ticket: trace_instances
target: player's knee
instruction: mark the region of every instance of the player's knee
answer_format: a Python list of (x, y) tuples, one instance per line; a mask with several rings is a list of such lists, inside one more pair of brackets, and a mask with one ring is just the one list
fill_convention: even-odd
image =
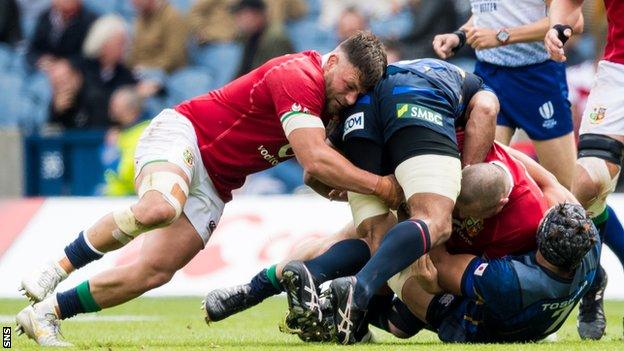
[(396, 337), (398, 338), (405, 339), (409, 338), (415, 335), (417, 333), (415, 332), (411, 333), (407, 333), (404, 331), (395, 326), (391, 321), (388, 326), (389, 330), (388, 331)]
[(131, 208), (137, 221), (147, 227), (158, 227), (166, 225), (173, 222), (178, 217), (177, 212), (159, 193), (153, 192), (153, 196), (144, 196), (136, 205)]
[(452, 230), (452, 224), (450, 216), (446, 217), (438, 216), (433, 216), (429, 218), (413, 218), (422, 220), (426, 223), (429, 230), (429, 234), (431, 242), (431, 247), (435, 246), (446, 241), (450, 238)]
[(576, 175), (573, 182), (572, 187), (572, 191), (575, 196), (581, 204), (586, 208), (591, 205), (592, 200), (598, 196), (603, 185), (603, 182), (596, 180), (591, 178), (585, 170), (581, 167), (577, 167)]

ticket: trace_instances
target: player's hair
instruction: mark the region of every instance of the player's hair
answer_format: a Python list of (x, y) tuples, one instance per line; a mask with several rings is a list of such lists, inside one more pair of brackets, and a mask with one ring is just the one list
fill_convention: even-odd
[(500, 200), (508, 195), (508, 190), (506, 186), (508, 176), (502, 168), (494, 164), (488, 163), (478, 163), (465, 168), (462, 172), (461, 189), (457, 202), (468, 206), (477, 206), (481, 209), (487, 209), (496, 207), (499, 204)]
[(88, 32), (83, 45), (83, 53), (85, 57), (93, 59), (97, 58), (100, 54), (103, 46), (112, 36), (120, 32), (128, 34), (128, 29), (126, 23), (123, 18), (117, 15), (111, 15), (106, 15), (97, 19), (92, 25)]
[(367, 90), (373, 87), (381, 78), (387, 65), (387, 58), (384, 46), (378, 38), (369, 31), (359, 31), (339, 44), (338, 48), (342, 50), (347, 56), (348, 60), (360, 71), (362, 87)]
[(544, 258), (552, 264), (566, 271), (572, 271), (579, 265), (582, 259), (593, 245), (595, 244), (598, 233), (596, 228), (584, 209), (579, 204), (563, 203), (555, 206), (547, 212), (538, 229), (537, 236), (538, 249)]

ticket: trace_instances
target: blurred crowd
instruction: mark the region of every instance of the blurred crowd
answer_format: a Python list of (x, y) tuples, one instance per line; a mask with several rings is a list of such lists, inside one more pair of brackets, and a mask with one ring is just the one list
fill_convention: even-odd
[[(132, 193), (132, 154), (138, 138), (149, 119), (162, 109), (221, 86), (275, 56), (310, 49), (327, 52), (357, 30), (370, 29), (385, 41), (390, 62), (404, 58), (435, 57), (431, 44), (434, 34), (453, 32), (471, 16), (469, 0), (380, 0), (376, 1), (332, 0), (1, 0), (0, 8), (0, 128), (19, 128), (24, 135), (35, 133), (61, 133), (65, 130), (107, 130), (100, 157), (105, 169), (105, 185), (98, 191), (104, 194), (125, 195)], [(593, 78), (594, 62), (602, 50), (606, 26), (602, 0), (585, 1), (585, 35), (575, 38), (569, 59), (570, 96), (575, 112), (581, 111)], [(302, 191), (301, 169), (294, 160), (251, 178), (241, 191), (249, 193), (289, 193)], [(472, 71), (474, 52), (464, 47), (452, 62)]]

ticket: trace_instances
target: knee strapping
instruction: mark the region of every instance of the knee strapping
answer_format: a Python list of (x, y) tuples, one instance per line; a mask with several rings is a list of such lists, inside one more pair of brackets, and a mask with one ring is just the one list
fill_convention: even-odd
[(460, 191), (461, 181), (461, 164), (458, 158), (448, 156), (436, 155), (421, 155), (407, 159), (397, 166), (395, 170), (395, 175), (405, 194), (405, 198), (408, 199), (413, 195), (419, 193), (433, 193), (447, 197), (453, 201), (455, 201)]
[[(182, 177), (172, 172), (155, 172), (145, 176), (139, 188), (138, 194), (140, 199), (147, 191), (154, 190), (162, 194), (164, 199), (175, 209), (175, 216), (165, 224), (171, 224), (179, 218), (183, 209), (180, 199), (188, 197), (189, 189), (188, 185)], [(119, 229), (112, 232), (114, 238), (123, 244), (126, 244), (140, 234), (155, 228), (156, 226), (149, 226), (142, 223), (137, 219), (130, 206), (122, 210), (114, 211), (113, 216), (114, 220)]]
[(596, 216), (604, 212), (606, 205), (606, 197), (615, 190), (619, 176), (619, 172), (613, 178), (610, 174), (606, 161), (603, 159), (595, 157), (582, 157), (577, 160), (577, 164), (584, 168), (593, 182), (599, 184), (600, 189), (596, 195), (592, 198), (591, 203), (587, 206), (587, 210), (592, 216)]
[(163, 171), (159, 172), (154, 172), (146, 175), (143, 179), (139, 188), (138, 193), (140, 199), (147, 191), (154, 190), (162, 194), (164, 198), (174, 209), (176, 213), (174, 218), (169, 222), (171, 223), (177, 219), (182, 212), (183, 208), (182, 204), (179, 198), (183, 195), (184, 199), (188, 198), (189, 190), (188, 184), (182, 177), (176, 173)]
[(354, 224), (356, 228), (365, 220), (372, 217), (388, 213), (390, 210), (379, 198), (373, 195), (365, 195), (348, 191), (348, 200), (353, 216)]

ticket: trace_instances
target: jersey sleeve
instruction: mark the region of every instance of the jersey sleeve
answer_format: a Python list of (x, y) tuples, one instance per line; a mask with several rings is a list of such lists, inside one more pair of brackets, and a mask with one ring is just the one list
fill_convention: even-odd
[(489, 306), (497, 306), (513, 308), (521, 304), (521, 287), (516, 272), (510, 259), (505, 258), (488, 260), (479, 258), (475, 258), (468, 266), (462, 278), (461, 291), (464, 296), (475, 300)]
[(320, 117), (324, 104), (325, 97), (324, 84), (322, 78), (315, 79), (315, 75), (320, 74), (315, 67), (307, 67), (312, 64), (301, 60), (287, 63), (274, 68), (274, 71), (267, 75), (266, 81), (268, 86), (277, 115), (280, 119), (284, 131), (287, 137), (294, 130), (300, 128), (324, 128), (324, 124)]

